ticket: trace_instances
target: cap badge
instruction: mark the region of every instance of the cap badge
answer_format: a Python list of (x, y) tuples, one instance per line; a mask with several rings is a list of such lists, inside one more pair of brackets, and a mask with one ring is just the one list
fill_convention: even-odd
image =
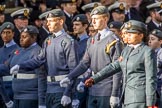
[(0, 5), (0, 11), (4, 11), (5, 9), (5, 5)]
[(80, 17), (77, 17), (76, 20), (79, 21), (80, 19)]
[(113, 28), (113, 24), (110, 24), (110, 28)]
[(29, 15), (29, 14), (28, 10), (24, 10), (24, 16), (28, 17)]
[(12, 26), (8, 25), (7, 24), (6, 28), (10, 28)]
[(123, 3), (122, 2), (119, 6), (119, 8), (120, 10), (124, 10), (125, 8)]
[(154, 30), (153, 29), (152, 34), (156, 34), (156, 30)]

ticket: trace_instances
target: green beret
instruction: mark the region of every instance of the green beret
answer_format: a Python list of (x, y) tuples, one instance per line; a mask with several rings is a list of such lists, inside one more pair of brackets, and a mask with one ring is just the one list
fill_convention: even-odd
[(109, 6), (108, 9), (110, 12), (123, 12), (124, 13), (125, 12), (126, 4), (122, 2), (115, 2), (115, 3)]
[(95, 8), (102, 5), (101, 3), (97, 2), (92, 2), (94, 3), (89, 3), (85, 5), (82, 6), (81, 9), (86, 12), (90, 12)]
[(151, 31), (150, 34), (151, 34), (159, 38), (162, 38), (162, 31), (157, 29), (155, 29)]
[(126, 24), (125, 22), (125, 27), (124, 28), (128, 29), (125, 31), (135, 33), (137, 32), (146, 34), (147, 30), (147, 29), (146, 25), (142, 22), (134, 20), (129, 20)]
[(107, 14), (108, 15), (109, 14), (108, 9), (104, 6), (99, 6), (97, 7), (92, 10), (90, 15), (92, 16), (93, 15), (98, 15)]
[(28, 26), (24, 28), (21, 32), (25, 32), (33, 34), (39, 34), (39, 30), (37, 29), (38, 28), (32, 25), (28, 25)]
[(14, 24), (10, 22), (6, 22), (2, 24), (0, 28), (0, 35), (4, 29), (9, 29), (14, 30)]
[(158, 11), (162, 9), (162, 2), (157, 2), (152, 4), (151, 4), (147, 6), (147, 9), (152, 10), (157, 10)]
[(83, 23), (88, 24), (89, 23), (86, 15), (84, 14), (79, 14), (75, 16), (72, 20), (72, 22), (77, 21), (79, 21)]
[(58, 17), (65, 16), (63, 11), (60, 9), (54, 9), (50, 11), (48, 11), (47, 18), (54, 17)]
[(13, 19), (19, 18), (20, 19), (24, 19), (25, 18), (29, 19), (30, 9), (26, 8), (22, 8), (24, 9), (20, 9), (12, 13), (11, 12), (11, 17), (13, 17)]

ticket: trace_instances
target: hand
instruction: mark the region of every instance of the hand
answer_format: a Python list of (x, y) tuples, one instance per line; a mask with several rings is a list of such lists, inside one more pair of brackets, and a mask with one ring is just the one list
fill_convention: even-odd
[(72, 108), (78, 108), (80, 103), (81, 102), (77, 99), (76, 99), (72, 101)]
[(12, 102), (14, 101), (10, 101), (7, 103), (5, 103), (6, 107), (9, 108), (13, 108), (14, 103)]
[(64, 107), (71, 103), (71, 98), (67, 96), (64, 95), (61, 99), (61, 103)]
[(94, 80), (91, 78), (90, 78), (85, 81), (85, 85), (86, 87), (90, 87), (94, 84)]
[(156, 106), (148, 106), (148, 108), (159, 108)]
[(43, 105), (39, 105), (39, 108), (45, 108), (47, 107)]
[(84, 92), (84, 90), (85, 84), (81, 81), (77, 86), (77, 91), (80, 92)]
[(13, 66), (10, 70), (10, 74), (16, 75), (18, 73), (20, 66), (18, 65)]
[(64, 79), (60, 81), (60, 86), (63, 87), (67, 87), (70, 83), (70, 79), (68, 77), (64, 78)]
[(119, 102), (119, 97), (117, 97), (111, 96), (110, 99), (110, 104), (111, 108), (116, 108), (114, 107), (118, 106)]

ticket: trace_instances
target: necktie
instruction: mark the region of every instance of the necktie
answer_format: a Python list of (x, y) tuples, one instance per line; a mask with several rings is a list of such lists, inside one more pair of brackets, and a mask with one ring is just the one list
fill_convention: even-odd
[(99, 42), (101, 35), (99, 32), (98, 35), (97, 39)]

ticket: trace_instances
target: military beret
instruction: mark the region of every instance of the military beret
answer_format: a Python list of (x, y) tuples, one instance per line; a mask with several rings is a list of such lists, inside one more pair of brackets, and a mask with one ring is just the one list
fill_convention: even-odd
[(120, 31), (120, 29), (123, 24), (124, 23), (122, 23), (118, 21), (113, 21), (109, 23), (108, 26), (111, 30), (111, 28), (119, 29)]
[(0, 8), (0, 14), (4, 14), (5, 9), (6, 5), (3, 4), (3, 6), (1, 3)]
[(147, 6), (147, 9), (152, 10), (157, 10), (158, 11), (162, 9), (162, 2), (157, 2), (152, 4), (151, 4)]
[(17, 18), (22, 19), (27, 18), (28, 20), (29, 17), (30, 9), (26, 8), (22, 8), (24, 9), (20, 9), (12, 13), (11, 14), (11, 18), (12, 16), (15, 20)]
[(82, 6), (81, 9), (86, 12), (91, 12), (94, 8), (102, 5), (101, 3), (97, 2), (92, 2), (94, 3), (89, 3), (85, 5)]
[(109, 14), (108, 9), (104, 6), (99, 6), (97, 7), (92, 10), (90, 15), (93, 16), (91, 15), (96, 15)]
[(6, 22), (2, 24), (0, 28), (0, 35), (4, 29), (10, 29), (14, 30), (14, 24), (10, 22)]
[(147, 30), (147, 26), (142, 22), (134, 20), (129, 20), (126, 24), (125, 22), (125, 27), (127, 32), (131, 32), (134, 33), (138, 32), (146, 34)]
[(88, 24), (89, 23), (86, 15), (84, 14), (79, 14), (75, 16), (72, 20), (72, 22), (77, 21), (79, 21), (83, 23)]
[(59, 2), (62, 4), (63, 3), (74, 3), (78, 0), (60, 0)]
[(65, 16), (63, 11), (60, 9), (54, 9), (50, 11), (48, 11), (47, 18), (52, 17), (58, 17)]
[(126, 4), (122, 2), (115, 2), (115, 3), (109, 6), (108, 9), (110, 12), (115, 12), (120, 13), (118, 12), (122, 13), (121, 12), (124, 13), (125, 13), (125, 10)]
[(159, 38), (162, 38), (162, 31), (157, 29), (155, 29), (151, 31), (150, 34), (151, 34)]
[(39, 30), (37, 29), (38, 28), (32, 25), (28, 25), (28, 26), (24, 28), (21, 32), (25, 32), (33, 34), (39, 34)]

